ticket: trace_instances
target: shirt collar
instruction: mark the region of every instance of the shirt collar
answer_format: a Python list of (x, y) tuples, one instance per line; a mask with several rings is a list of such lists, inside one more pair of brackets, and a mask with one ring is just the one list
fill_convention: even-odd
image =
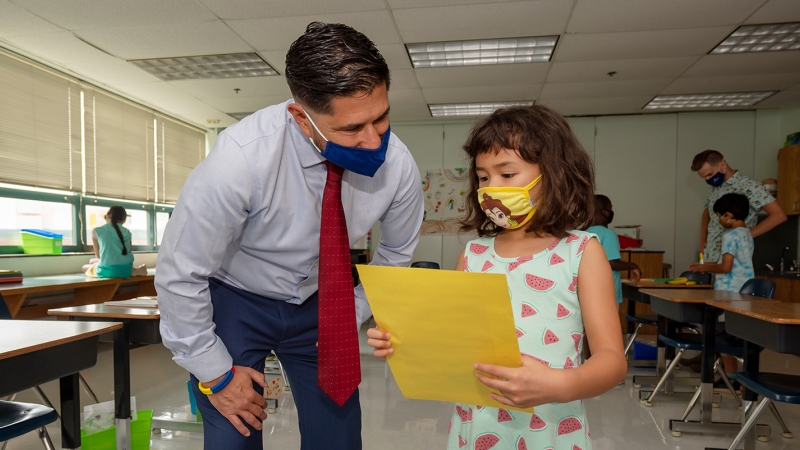
[(741, 175), (739, 171), (737, 170), (729, 179), (724, 182), (726, 184), (732, 184), (737, 181), (741, 178)]
[[(327, 160), (314, 148), (309, 139), (302, 131), (297, 123), (287, 109), (287, 112), (289, 125), (291, 128), (291, 138), (301, 166), (305, 169), (322, 163)], [(289, 103), (294, 102), (291, 99)]]

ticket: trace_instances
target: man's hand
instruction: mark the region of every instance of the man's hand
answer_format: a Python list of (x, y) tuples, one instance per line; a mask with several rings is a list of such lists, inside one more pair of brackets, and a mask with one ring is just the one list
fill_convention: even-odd
[(701, 240), (698, 249), (698, 253), (704, 253), (707, 243), (707, 241), (703, 240)]
[(697, 263), (693, 263), (689, 265), (689, 270), (693, 272), (703, 272), (705, 271), (704, 264)]
[[(251, 431), (243, 424), (242, 420), (257, 430), (262, 429), (262, 422), (268, 417), (264, 410), (267, 406), (264, 398), (253, 389), (252, 381), (263, 387), (267, 387), (263, 374), (251, 368), (242, 366), (235, 366), (235, 372), (232, 380), (220, 392), (207, 396), (212, 404), (223, 416), (227, 418), (242, 435), (249, 436)], [(207, 387), (214, 386), (214, 380), (208, 384), (202, 383)]]

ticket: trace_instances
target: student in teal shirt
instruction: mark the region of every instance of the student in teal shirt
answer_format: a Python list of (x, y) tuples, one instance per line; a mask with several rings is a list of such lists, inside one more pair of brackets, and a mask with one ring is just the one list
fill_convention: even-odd
[(641, 272), (638, 264), (621, 261), (620, 249), (618, 237), (616, 233), (608, 229), (608, 225), (612, 222), (614, 215), (611, 201), (607, 196), (601, 195), (595, 195), (595, 213), (593, 225), (586, 231), (597, 235), (599, 241), (603, 247), (610, 264), (615, 282), (616, 296), (616, 301), (618, 305), (622, 302), (621, 271), (631, 271), (632, 278), (637, 282), (641, 277)]
[(131, 248), (131, 232), (123, 226), (127, 218), (127, 212), (123, 206), (112, 206), (104, 217), (107, 223), (93, 230), (93, 241), (95, 256), (100, 259), (95, 271), (98, 278), (130, 278), (132, 273), (134, 257)]

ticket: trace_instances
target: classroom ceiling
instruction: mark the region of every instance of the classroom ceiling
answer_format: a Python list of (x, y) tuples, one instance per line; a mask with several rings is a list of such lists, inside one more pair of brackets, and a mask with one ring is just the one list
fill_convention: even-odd
[[(638, 113), (655, 95), (775, 90), (780, 91), (755, 106), (761, 108), (800, 106), (800, 50), (711, 55), (707, 53), (740, 25), (800, 21), (800, 0), (546, 0), (524, 1), (469, 0), (84, 0), (0, 0), (0, 46), (31, 56), (47, 64), (204, 127), (228, 126), (237, 120), (227, 114), (253, 111), (290, 98), (284, 76), (226, 79), (163, 81), (128, 62), (133, 59), (256, 52), (283, 75), (286, 50), (312, 20), (345, 23), (363, 32), (377, 44), (392, 70), (390, 97), (393, 120), (432, 120), (426, 104), (532, 100), (557, 107), (564, 115), (593, 115)], [(550, 62), (462, 67), (413, 69), (403, 44), (421, 42), (557, 35), (561, 36)], [(219, 120), (219, 124), (208, 124), (207, 119)]]

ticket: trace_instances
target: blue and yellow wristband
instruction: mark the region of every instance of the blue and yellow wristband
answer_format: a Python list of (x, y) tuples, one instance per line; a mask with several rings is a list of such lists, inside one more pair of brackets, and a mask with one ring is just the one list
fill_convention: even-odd
[(232, 379), (235, 372), (235, 368), (233, 366), (225, 375), (222, 380), (221, 380), (212, 387), (207, 389), (202, 383), (203, 382), (198, 381), (198, 387), (201, 392), (206, 395), (210, 395), (215, 394), (219, 392), (227, 386)]

